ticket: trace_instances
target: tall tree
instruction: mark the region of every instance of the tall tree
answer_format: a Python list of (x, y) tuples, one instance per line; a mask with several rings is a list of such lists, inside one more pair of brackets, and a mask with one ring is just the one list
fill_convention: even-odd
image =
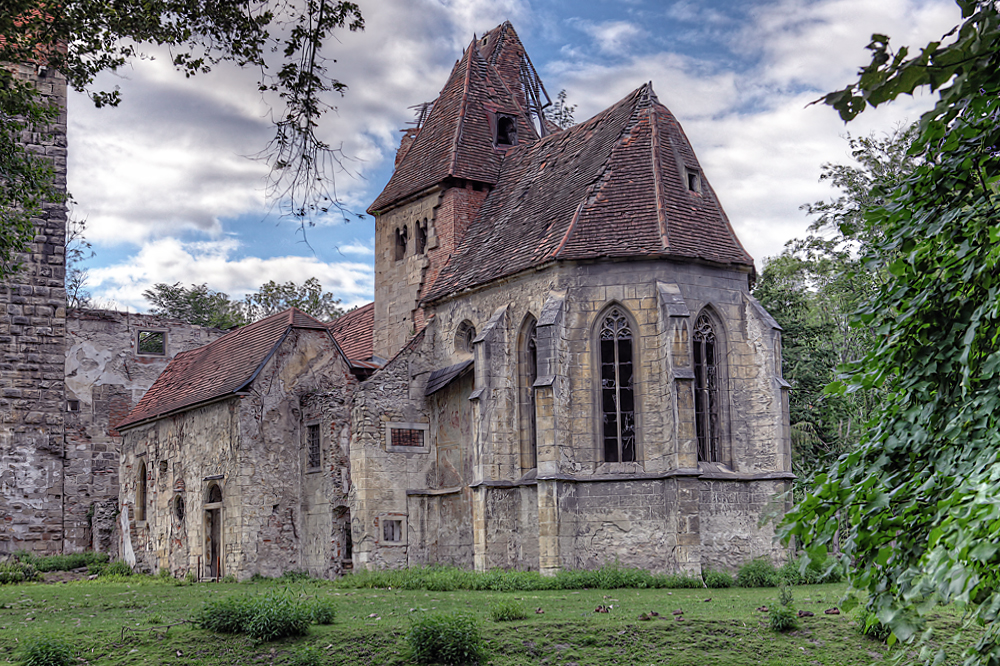
[(321, 283), (315, 278), (308, 278), (301, 287), (292, 282), (281, 284), (271, 281), (262, 285), (256, 293), (248, 295), (244, 300), (244, 307), (248, 320), (255, 321), (290, 308), (294, 307), (323, 321), (330, 321), (344, 313), (339, 306), (340, 302), (331, 293), (323, 292)]
[[(6, 0), (0, 16), (0, 62), (26, 64), (62, 73), (74, 89), (87, 92), (97, 107), (119, 103), (119, 90), (103, 91), (90, 88), (99, 72), (118, 70), (151, 45), (168, 46), (174, 66), (188, 76), (206, 72), (223, 60), (260, 71), (258, 90), (276, 94), (284, 106), (275, 123), (275, 136), (262, 154), (271, 167), (270, 193), (285, 212), (305, 220), (338, 204), (333, 194), (331, 162), (339, 162), (340, 152), (323, 141), (316, 132), (319, 119), (331, 106), (330, 96), (342, 94), (346, 86), (327, 72), (332, 59), (323, 51), (336, 29), (360, 30), (365, 25), (357, 3), (341, 0), (216, 0), (207, 3), (184, 0), (66, 0), (58, 3), (35, 0)], [(42, 131), (59, 113), (29, 80), (16, 76), (10, 68), (0, 68), (0, 230), (0, 277), (9, 273), (32, 232), (31, 220), (45, 201), (59, 201), (62, 194), (53, 187), (52, 167), (41, 157), (27, 151), (20, 140), (25, 132)], [(278, 53), (278, 63), (267, 56)]]
[(163, 315), (182, 320), (195, 325), (226, 329), (249, 323), (240, 303), (232, 301), (227, 294), (210, 289), (204, 284), (185, 287), (178, 282), (171, 285), (160, 283), (142, 293), (151, 306), (150, 313)]
[[(869, 607), (894, 631), (889, 640), (916, 640), (935, 605), (955, 602), (986, 629), (978, 643), (964, 654), (966, 665), (1000, 663), (1000, 575), (1000, 519), (1000, 382), (1000, 211), (997, 200), (1000, 183), (1000, 13), (996, 2), (958, 1), (964, 20), (945, 40), (931, 43), (912, 56), (906, 47), (893, 52), (885, 35), (872, 36), (872, 60), (855, 83), (823, 98), (848, 121), (864, 110), (926, 86), (939, 95), (934, 108), (922, 117), (910, 154), (922, 157), (911, 173), (865, 214), (865, 223), (881, 232), (864, 254), (864, 265), (888, 276), (855, 317), (878, 334), (872, 351), (849, 368), (843, 381), (830, 389), (842, 394), (874, 387), (886, 388), (860, 445), (816, 478), (814, 490), (785, 518), (784, 535), (796, 537), (813, 557), (822, 555), (835, 536), (838, 514), (848, 524), (848, 537), (843, 543), (844, 558), (852, 564), (852, 584), (867, 593)], [(944, 652), (924, 646), (924, 656), (938, 664), (945, 660)]]

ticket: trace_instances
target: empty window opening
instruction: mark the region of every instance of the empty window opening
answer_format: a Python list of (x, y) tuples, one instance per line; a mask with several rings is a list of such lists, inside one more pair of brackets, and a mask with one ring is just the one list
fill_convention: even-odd
[(601, 385), (602, 429), (605, 462), (632, 462), (636, 460), (634, 390), (633, 379), (633, 335), (629, 321), (621, 309), (615, 307), (603, 319), (599, 334)]
[(321, 467), (321, 449), (320, 426), (317, 424), (307, 426), (306, 438), (307, 440), (307, 464), (309, 469), (316, 469)]
[(212, 484), (209, 488), (207, 494), (207, 503), (210, 504), (220, 503), (223, 501), (223, 497), (221, 489), (218, 484)]
[(695, 381), (695, 411), (699, 461), (710, 462), (720, 462), (719, 441), (719, 403), (717, 341), (711, 319), (704, 313), (698, 317), (692, 338), (693, 346)]
[(521, 442), (522, 470), (537, 468), (537, 440), (536, 397), (534, 383), (538, 376), (537, 333), (537, 322), (529, 313), (522, 327), (518, 353), (520, 383), (519, 396), (521, 424), (520, 430)]
[(80, 412), (80, 401), (76, 399), (69, 399), (66, 403), (66, 408), (67, 412)]
[(503, 146), (510, 146), (517, 145), (517, 128), (515, 118), (507, 115), (499, 115), (497, 119), (497, 131), (496, 144)]
[(166, 354), (166, 332), (153, 330), (139, 330), (137, 334), (137, 339), (136, 352), (140, 355), (155, 355), (162, 356)]
[(381, 521), (382, 525), (382, 534), (384, 542), (402, 542), (402, 520), (390, 520), (384, 519)]
[(137, 476), (137, 483), (135, 503), (135, 515), (136, 520), (143, 521), (147, 520), (146, 519), (147, 474), (146, 465), (144, 461), (140, 461)]
[(695, 169), (685, 168), (687, 184), (687, 190), (698, 193), (702, 192), (700, 172)]
[(408, 239), (407, 227), (403, 226), (402, 228), (397, 228), (395, 234), (395, 260), (398, 261), (405, 258)]
[(183, 497), (180, 495), (176, 495), (172, 503), (173, 505), (173, 511), (175, 516), (178, 521), (183, 521), (185, 516), (185, 507)]
[(459, 325), (456, 331), (455, 344), (455, 350), (458, 352), (472, 353), (474, 348), (473, 342), (476, 336), (476, 330), (470, 321), (466, 320)]
[(425, 217), (424, 220), (416, 225), (415, 252), (418, 254), (423, 254), (426, 248), (427, 238), (428, 222)]
[(391, 446), (399, 446), (424, 447), (424, 431), (420, 429), (391, 428), (391, 433), (390, 442)]

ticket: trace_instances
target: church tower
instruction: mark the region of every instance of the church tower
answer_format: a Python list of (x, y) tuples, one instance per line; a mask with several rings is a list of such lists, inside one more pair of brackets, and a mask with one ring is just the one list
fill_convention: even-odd
[(422, 300), (459, 244), (490, 190), (497, 184), (504, 154), (551, 132), (553, 127), (544, 117), (543, 109), (550, 100), (510, 22), (506, 22), (470, 43), (435, 101), (422, 107), (415, 127), (405, 131), (392, 178), (368, 210), (376, 219), (374, 356), (391, 359), (424, 323)]

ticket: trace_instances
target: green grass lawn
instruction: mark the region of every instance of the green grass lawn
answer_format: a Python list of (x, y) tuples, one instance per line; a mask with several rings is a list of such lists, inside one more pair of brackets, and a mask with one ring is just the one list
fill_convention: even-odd
[[(425, 613), (458, 611), (478, 618), (493, 665), (535, 664), (576, 666), (668, 664), (680, 666), (820, 665), (845, 666), (883, 661), (891, 653), (884, 645), (858, 636), (849, 614), (823, 615), (825, 609), (836, 605), (847, 586), (840, 584), (795, 587), (795, 608), (816, 613), (800, 620), (800, 629), (783, 635), (767, 628), (767, 616), (756, 608), (777, 605), (778, 589), (637, 589), (522, 592), (446, 592), (338, 589), (322, 580), (287, 585), (294, 593), (333, 600), (338, 615), (334, 625), (311, 627), (308, 637), (257, 644), (243, 636), (213, 634), (186, 624), (162, 628), (192, 618), (207, 600), (273, 588), (280, 583), (179, 585), (149, 578), (127, 582), (86, 581), (60, 584), (27, 584), (0, 586), (0, 662), (16, 661), (18, 643), (37, 633), (52, 633), (69, 640), (83, 664), (294, 664), (306, 647), (319, 653), (323, 664), (367, 665), (407, 665), (405, 635), (411, 619)], [(526, 620), (498, 623), (489, 620), (489, 601), (499, 598), (522, 600), (529, 614)], [(962, 618), (946, 609), (934, 621), (939, 637), (951, 637), (958, 631)], [(646, 622), (637, 618), (652, 610), (660, 615)], [(611, 608), (609, 613), (595, 613), (600, 604)]]

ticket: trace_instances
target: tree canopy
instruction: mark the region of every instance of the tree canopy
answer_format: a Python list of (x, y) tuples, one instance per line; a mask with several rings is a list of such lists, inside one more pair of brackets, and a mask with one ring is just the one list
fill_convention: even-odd
[[(1000, 213), (996, 204), (1000, 182), (1000, 14), (996, 3), (959, 0), (964, 22), (943, 38), (912, 55), (906, 47), (893, 52), (885, 35), (872, 36), (872, 60), (855, 83), (822, 99), (848, 121), (864, 110), (926, 86), (939, 95), (934, 108), (922, 116), (909, 154), (921, 159), (864, 217), (865, 223), (880, 232), (863, 254), (863, 268), (888, 276), (855, 314), (855, 323), (875, 331), (874, 348), (862, 359), (845, 367), (842, 379), (827, 390), (842, 395), (879, 386), (884, 390), (859, 446), (815, 478), (814, 490), (785, 518), (784, 535), (796, 538), (814, 559), (824, 554), (841, 522), (847, 524), (847, 538), (842, 541), (843, 557), (850, 563), (852, 585), (866, 592), (869, 606), (893, 632), (889, 640), (913, 640), (925, 634), (923, 618), (938, 604), (957, 603), (987, 628), (978, 644), (966, 653), (966, 665), (1000, 663), (1000, 575), (1000, 399)], [(923, 656), (936, 664), (945, 661), (944, 652), (924, 645)]]
[[(275, 122), (275, 136), (262, 154), (272, 169), (269, 193), (283, 211), (304, 220), (338, 205), (333, 194), (331, 163), (339, 161), (339, 152), (316, 134), (319, 119), (331, 106), (330, 95), (342, 94), (347, 86), (329, 74), (328, 67), (334, 62), (323, 49), (337, 29), (361, 30), (365, 26), (357, 3), (341, 0), (216, 0), (207, 3), (184, 0), (67, 0), (53, 4), (32, 0), (6, 0), (0, 16), (0, 62), (32, 65), (61, 73), (74, 90), (86, 92), (98, 107), (119, 103), (120, 90), (95, 90), (92, 86), (98, 73), (117, 70), (153, 45), (167, 47), (174, 66), (188, 76), (207, 72), (223, 60), (260, 71), (258, 90), (275, 95), (284, 106)], [(8, 274), (32, 233), (31, 217), (37, 215), (43, 202), (60, 202), (64, 195), (53, 186), (53, 171), (47, 160), (26, 150), (20, 140), (25, 132), (43, 131), (59, 114), (53, 103), (42, 96), (31, 80), (16, 76), (10, 68), (0, 67), (0, 262), (0, 276)]]

